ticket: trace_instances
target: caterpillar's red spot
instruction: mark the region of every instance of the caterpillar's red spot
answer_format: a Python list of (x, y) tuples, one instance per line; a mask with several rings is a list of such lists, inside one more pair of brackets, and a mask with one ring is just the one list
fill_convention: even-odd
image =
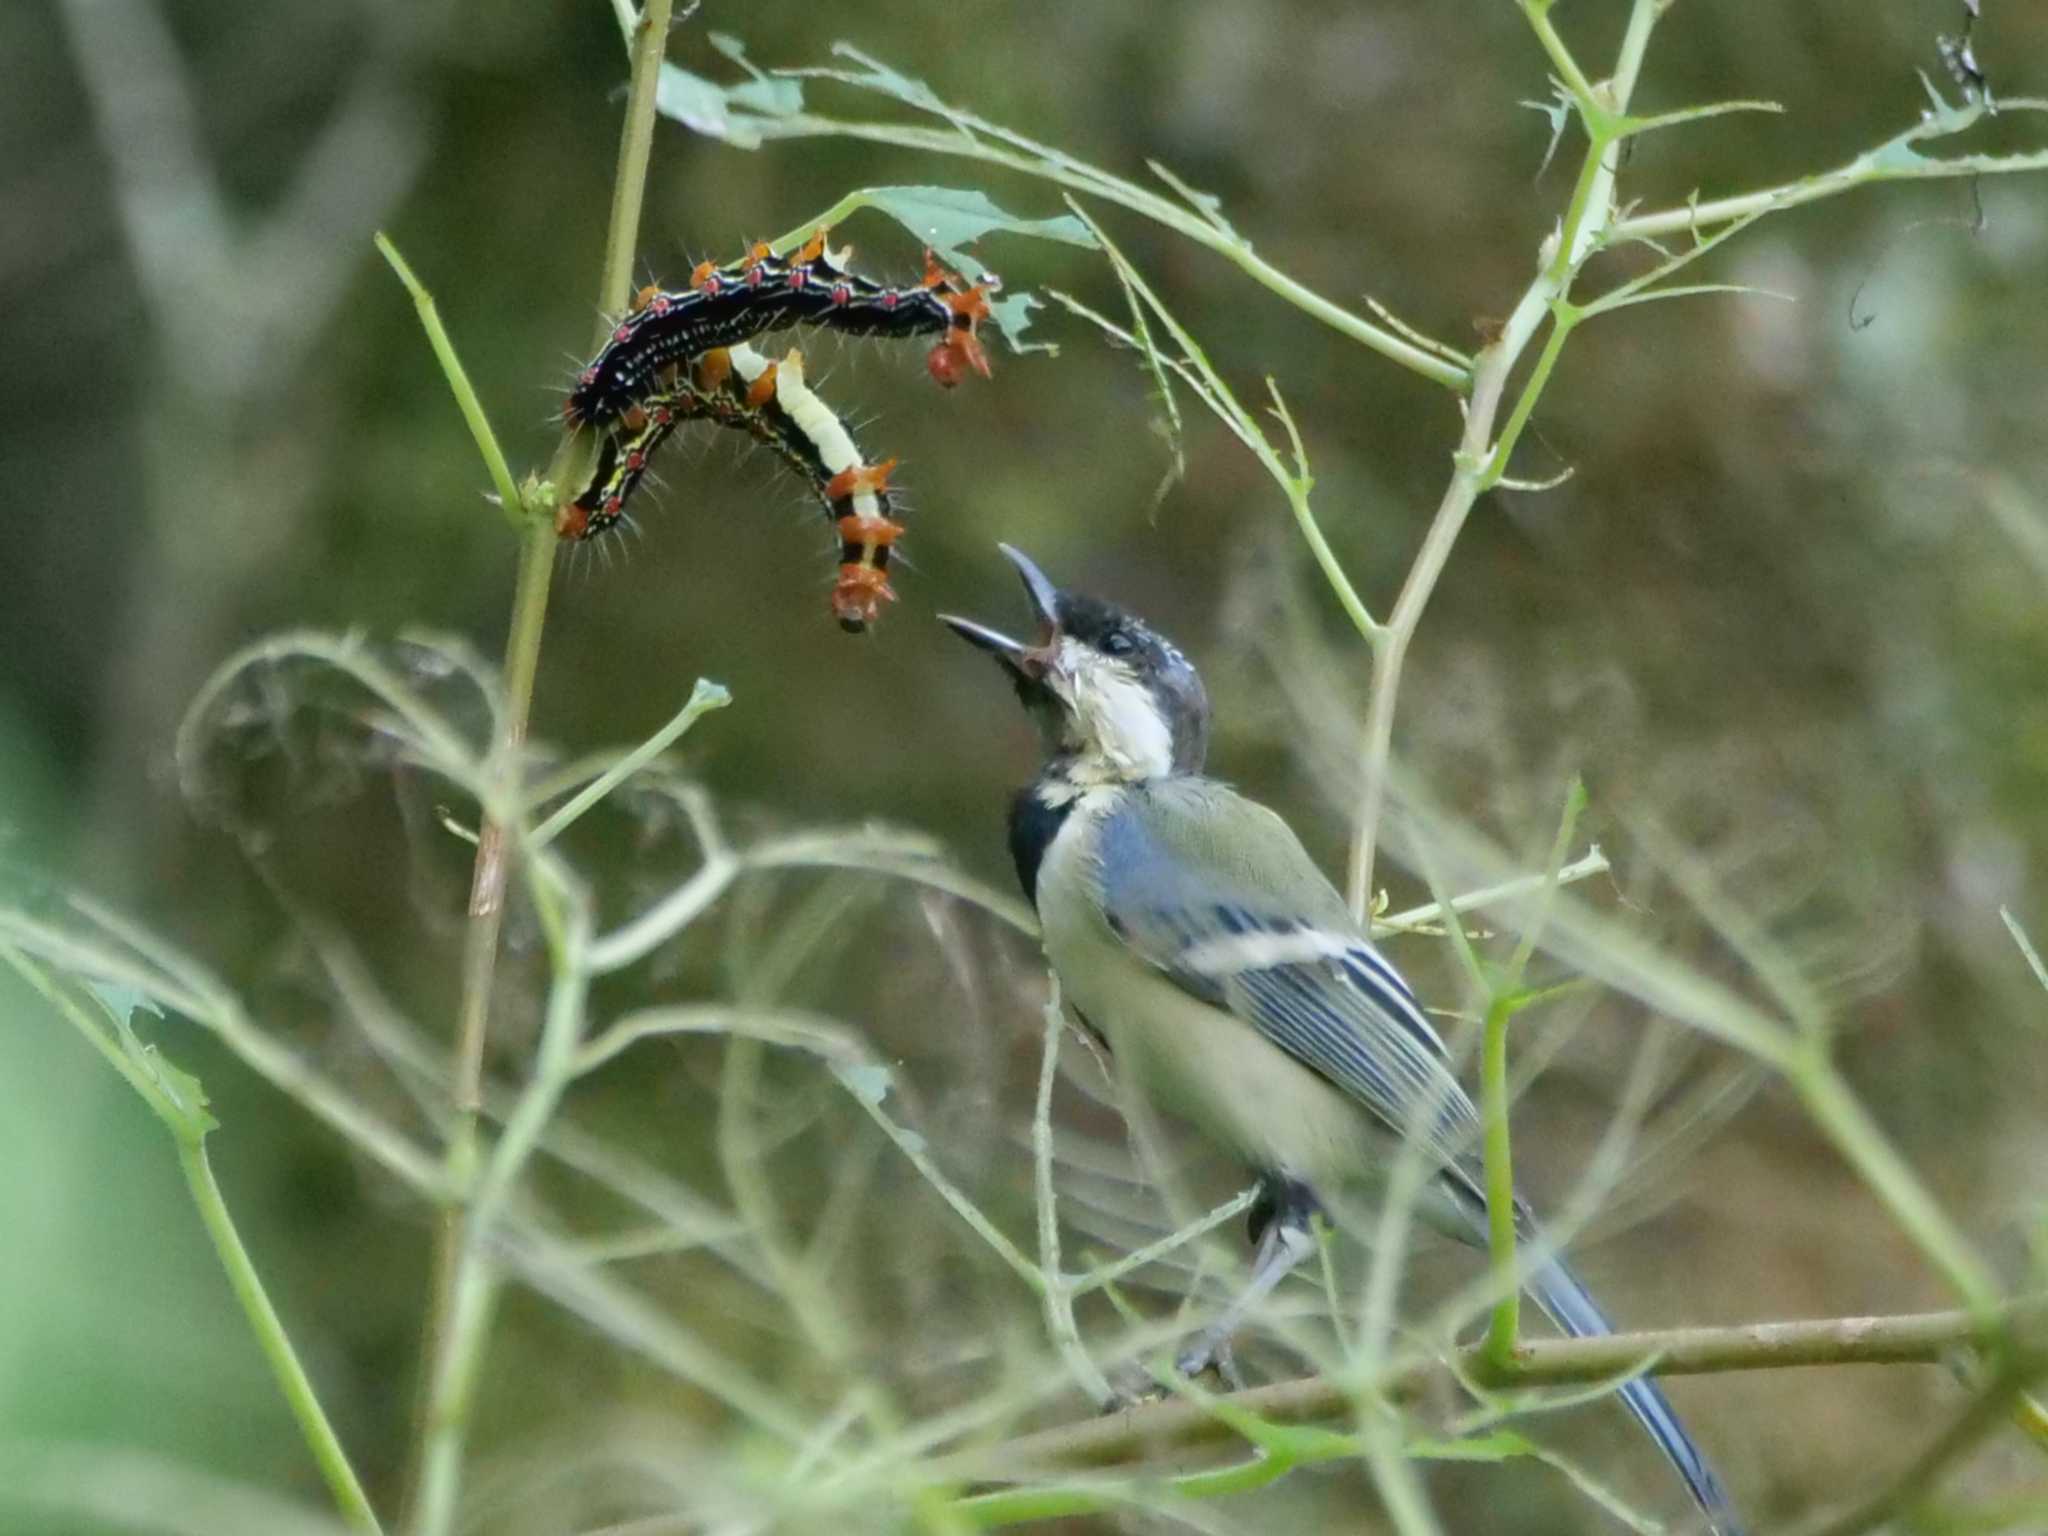
[(631, 339), (634, 333), (633, 326), (629, 323), (623, 322), (614, 329), (612, 336), (613, 343), (622, 344)]
[(881, 295), (880, 302), (881, 306), (884, 310), (893, 311), (899, 307), (900, 297), (895, 291), (889, 291)]
[(588, 535), (588, 514), (585, 508), (573, 503), (564, 503), (556, 510), (555, 527), (558, 536), (565, 539), (581, 539)]
[(842, 307), (850, 303), (852, 296), (852, 288), (842, 281), (831, 288), (831, 300), (834, 305)]

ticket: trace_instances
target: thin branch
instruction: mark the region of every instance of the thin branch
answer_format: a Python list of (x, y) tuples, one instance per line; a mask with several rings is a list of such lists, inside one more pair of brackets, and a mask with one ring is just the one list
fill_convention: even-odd
[[(1917, 153), (1913, 144), (1960, 133), (1987, 115), (1988, 108), (1979, 103), (1934, 113), (1920, 123), (1834, 169), (1777, 186), (1616, 219), (1609, 234), (1614, 241), (1651, 239), (1813, 203), (1880, 181), (1957, 178), (2048, 170), (2048, 149), (2004, 155), (1978, 154), (1934, 158)], [(2048, 112), (2048, 101), (2006, 100), (1998, 102), (1999, 112)]]
[[(750, 119), (748, 126), (764, 138), (841, 137), (971, 159), (1057, 183), (1077, 193), (1115, 203), (1167, 227), (1224, 257), (1281, 299), (1407, 369), (1448, 388), (1462, 392), (1469, 382), (1469, 371), (1444, 356), (1451, 350), (1437, 343), (1426, 349), (1333, 303), (1264, 260), (1245, 241), (1229, 238), (1204, 218), (1159, 195), (1087, 167), (1038, 145), (1024, 153), (987, 144), (960, 126), (946, 129), (837, 119), (808, 114)], [(948, 111), (980, 132), (996, 132), (992, 125)]]
[[(1483, 1343), (1460, 1350), (1455, 1364), (1411, 1360), (1388, 1370), (1380, 1387), (1392, 1400), (1417, 1396), (1454, 1382), (1457, 1371), (1494, 1388), (1589, 1383), (1622, 1376), (1650, 1362), (1644, 1374), (1665, 1376), (1860, 1364), (1936, 1364), (1960, 1349), (1995, 1348), (2013, 1334), (2048, 1325), (2048, 1301), (2036, 1298), (2002, 1313), (1997, 1330), (1986, 1332), (1968, 1312), (1956, 1311), (1648, 1331), (1585, 1339), (1522, 1341), (1508, 1367), (1490, 1366)], [(1176, 1399), (1063, 1425), (945, 1459), (937, 1471), (964, 1479), (1005, 1481), (1032, 1474), (1118, 1465), (1190, 1446), (1229, 1440), (1237, 1433), (1213, 1411), (1222, 1402), (1274, 1425), (1336, 1420), (1352, 1413), (1357, 1399), (1351, 1386), (1315, 1375), (1216, 1397), (1207, 1405)]]
[[(1454, 458), (1454, 471), (1374, 649), (1371, 689), (1346, 890), (1351, 911), (1363, 922), (1369, 913), (1379, 821), (1383, 810), (1395, 712), (1407, 649), (1477, 497), (1504, 477), (1514, 447), (1546, 385), (1574, 319), (1565, 304), (1581, 261), (1609, 237), (1622, 124), (1663, 0), (1634, 0), (1613, 75), (1600, 94), (1606, 116), (1581, 112), (1590, 142), (1564, 218), (1547, 247), (1548, 257), (1496, 338), (1475, 360), (1464, 431)], [(1546, 319), (1552, 320), (1551, 337), (1497, 439), (1493, 427), (1512, 372)], [(1530, 12), (1538, 17), (1550, 7), (1543, 5)]]

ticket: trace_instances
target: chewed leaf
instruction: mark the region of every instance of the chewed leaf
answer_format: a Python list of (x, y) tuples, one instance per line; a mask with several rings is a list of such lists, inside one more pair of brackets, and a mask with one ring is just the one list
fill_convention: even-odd
[(141, 990), (127, 984), (87, 979), (86, 986), (121, 1027), (125, 1028), (136, 1012), (146, 1012), (158, 1018), (163, 1018), (163, 1010), (157, 1002)]
[(852, 59), (864, 67), (865, 73), (822, 71), (811, 72), (889, 96), (917, 109), (941, 115), (948, 115), (946, 106), (928, 85), (899, 73), (846, 41), (833, 43), (832, 51), (835, 56)]
[(756, 124), (759, 120), (785, 117), (801, 111), (803, 104), (801, 82), (757, 76), (734, 86), (725, 87), (673, 64), (663, 63), (657, 85), (656, 110), (693, 131), (744, 149), (758, 149), (764, 140)]
[(1033, 311), (1044, 306), (1034, 294), (1021, 292), (993, 301), (991, 305), (991, 320), (1003, 336), (1010, 350), (1020, 353), (1035, 352), (1057, 355), (1059, 346), (1053, 342), (1024, 340), (1024, 334), (1030, 324)]
[(91, 981), (87, 984), (112, 1019), (123, 1052), (161, 1100), (152, 1106), (181, 1136), (203, 1136), (219, 1125), (206, 1109), (209, 1100), (199, 1079), (172, 1064), (156, 1046), (144, 1042), (134, 1031), (131, 1019), (139, 1011), (163, 1018), (161, 1006), (138, 990), (125, 984)]
[(895, 186), (868, 189), (864, 195), (869, 205), (897, 220), (921, 242), (937, 251), (951, 265), (977, 278), (985, 269), (962, 249), (991, 232), (1002, 232), (1052, 240), (1089, 249), (1097, 244), (1085, 225), (1071, 214), (1045, 219), (1028, 219), (1011, 215), (978, 189), (929, 186)]
[(879, 1107), (892, 1087), (892, 1077), (887, 1067), (879, 1064), (840, 1064), (833, 1067), (834, 1074), (855, 1097), (870, 1107)]

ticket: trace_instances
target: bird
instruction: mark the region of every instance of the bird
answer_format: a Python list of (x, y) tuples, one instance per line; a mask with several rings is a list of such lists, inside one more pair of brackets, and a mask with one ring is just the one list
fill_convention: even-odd
[[(996, 659), (1042, 736), (1043, 764), (1010, 803), (1007, 839), (1018, 877), (1038, 915), (1045, 954), (1067, 1010), (1107, 1051), (1121, 1083), (1247, 1167), (1257, 1180), (1252, 1274), (1244, 1291), (1182, 1350), (1175, 1364), (1186, 1377), (1229, 1365), (1229, 1342), (1252, 1308), (1316, 1248), (1314, 1224), (1342, 1194), (1384, 1175), (1404, 1136), (1424, 1137), (1432, 1176), (1416, 1211), (1430, 1226), (1474, 1247), (1487, 1243), (1488, 1203), (1476, 1148), (1480, 1117), (1418, 1000), (1280, 815), (1205, 773), (1211, 709), (1199, 671), (1171, 641), (1119, 605), (1056, 586), (1026, 554), (998, 545), (1021, 577), (1038, 632), (1029, 644), (959, 615), (939, 615), (955, 634)], [(1668, 1459), (1717, 1536), (1740, 1536), (1741, 1527), (1717, 1476), (1654, 1380), (1639, 1375), (1618, 1389), (1626, 1406)], [(1560, 1331), (1577, 1338), (1613, 1332), (1593, 1297), (1554, 1256), (1536, 1264), (1524, 1285)], [(1516, 1226), (1530, 1235), (1534, 1217), (1517, 1196)]]

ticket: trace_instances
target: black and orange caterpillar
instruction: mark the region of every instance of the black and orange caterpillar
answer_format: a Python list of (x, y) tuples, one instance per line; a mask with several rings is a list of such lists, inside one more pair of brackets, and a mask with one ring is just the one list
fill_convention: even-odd
[(655, 390), (664, 371), (716, 349), (750, 341), (770, 331), (808, 323), (856, 336), (901, 337), (937, 334), (927, 365), (936, 381), (949, 387), (971, 370), (986, 377), (990, 369), (977, 330), (990, 313), (988, 295), (1001, 287), (993, 275), (973, 285), (939, 265), (928, 251), (924, 279), (904, 287), (886, 287), (846, 270), (821, 231), (788, 259), (776, 257), (767, 245), (755, 245), (741, 262), (728, 266), (700, 263), (684, 290), (646, 288), (572, 386), (562, 414), (571, 426), (604, 426)]
[(888, 480), (895, 461), (871, 462), (862, 454), (849, 429), (806, 381), (801, 354), (794, 349), (778, 362), (743, 343), (705, 353), (691, 370), (673, 369), (661, 387), (622, 414), (618, 428), (601, 441), (597, 465), (584, 491), (557, 511), (557, 533), (572, 540), (594, 537), (617, 523), (660, 447), (679, 425), (698, 420), (745, 432), (774, 452), (815, 490), (840, 540), (840, 565), (832, 596), (833, 613), (843, 629), (858, 633), (877, 618), (882, 603), (895, 598), (886, 575), (893, 544), (902, 532)]
[(895, 460), (874, 463), (863, 455), (848, 428), (807, 382), (800, 352), (773, 362), (748, 343), (766, 332), (808, 322), (858, 336), (939, 335), (926, 360), (933, 378), (948, 388), (970, 371), (987, 377), (990, 367), (978, 334), (998, 280), (969, 284), (928, 257), (925, 278), (909, 288), (886, 288), (847, 272), (820, 231), (786, 262), (761, 245), (731, 268), (700, 264), (684, 292), (644, 288), (596, 358), (580, 372), (562, 411), (568, 424), (602, 429), (595, 468), (581, 493), (557, 509), (556, 530), (564, 539), (589, 539), (616, 525), (666, 439), (685, 422), (703, 420), (748, 433), (788, 463), (817, 492), (840, 540), (840, 562), (831, 605), (841, 628), (861, 632), (895, 596), (886, 576), (893, 544), (902, 531), (888, 479)]

